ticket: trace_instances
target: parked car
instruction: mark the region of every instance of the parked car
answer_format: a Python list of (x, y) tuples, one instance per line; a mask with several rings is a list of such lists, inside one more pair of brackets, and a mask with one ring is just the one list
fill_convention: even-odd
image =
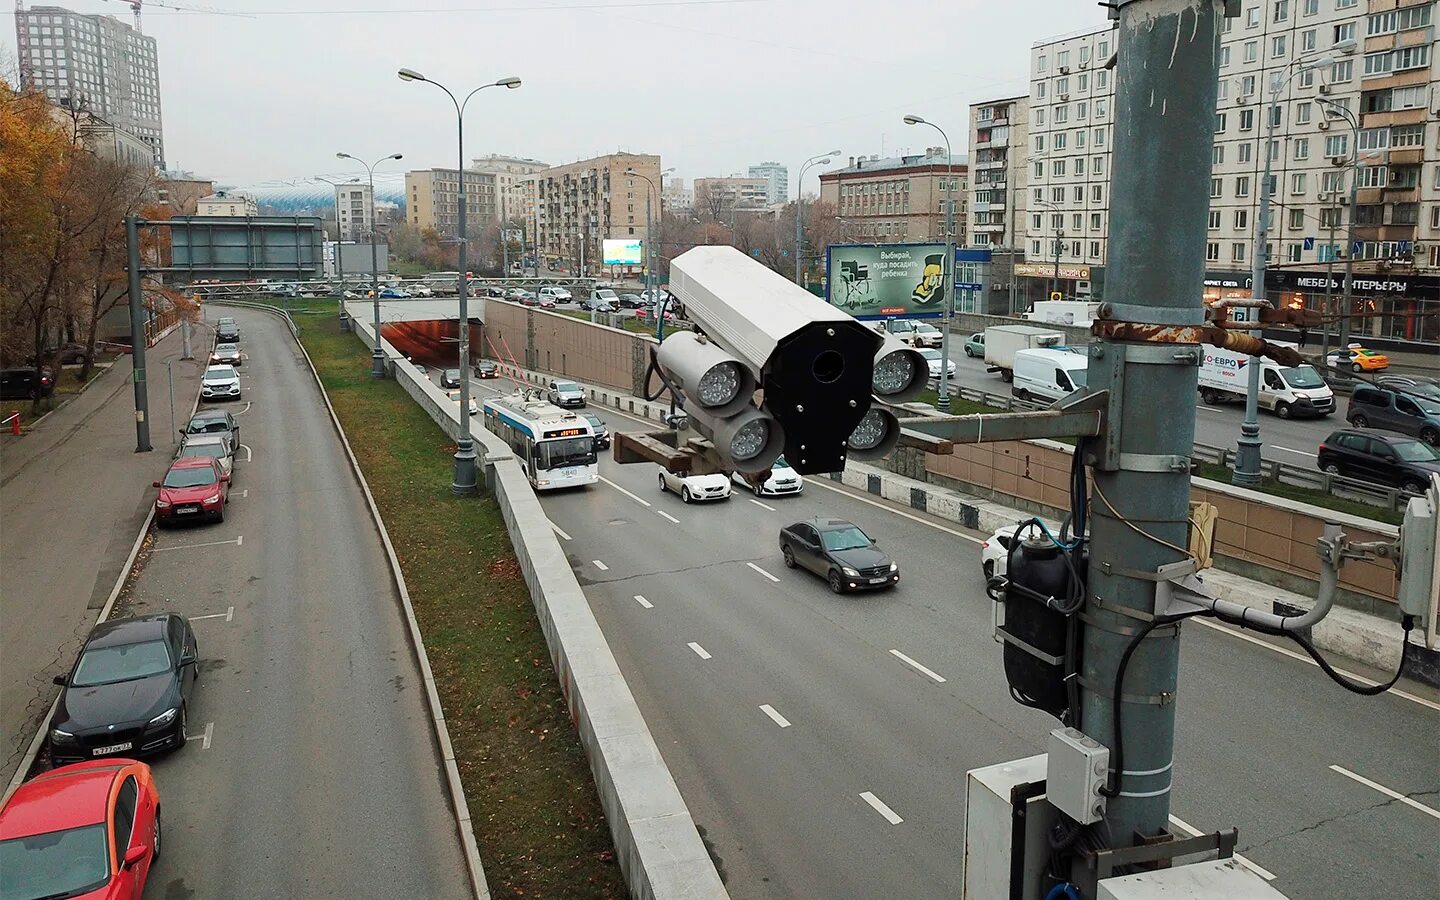
[(410, 292), (404, 289), (396, 287), (385, 287), (380, 289), (379, 296), (380, 299), (408, 299), (412, 296)]
[(963, 347), (966, 357), (984, 359), (985, 353), (985, 336), (984, 332), (977, 332), (971, 334), (966, 340)]
[(242, 355), (236, 343), (218, 344), (210, 357), (210, 365), (226, 365), (237, 367), (242, 366)]
[(606, 288), (594, 290), (588, 300), (581, 303), (582, 308), (589, 309), (602, 305), (614, 308), (619, 308), (619, 296), (614, 290)]
[(216, 344), (233, 344), (238, 343), (240, 336), (240, 330), (238, 325), (230, 324), (219, 324), (216, 328)]
[(209, 434), (209, 435), (220, 434), (228, 436), (236, 447), (240, 442), (240, 427), (235, 418), (228, 410), (210, 408), (197, 411), (192, 417), (185, 428), (180, 431), (182, 436)]
[(503, 299), (519, 301), (528, 292), (521, 288), (510, 288), (503, 291)]
[(344, 300), (358, 300), (363, 299), (363, 295), (360, 293), (353, 290), (345, 290), (342, 295)]
[(1352, 344), (1347, 348), (1338, 349), (1329, 353), (1325, 358), (1326, 365), (1330, 368), (1348, 368), (1353, 372), (1386, 370), (1389, 366), (1388, 357), (1365, 348), (1358, 344)]
[(39, 399), (50, 396), (54, 391), (55, 381), (52, 371), (48, 368), (40, 368), (38, 378), (35, 367), (13, 367), (0, 370), (0, 399)]
[(177, 614), (163, 613), (134, 618), (110, 620), (94, 627), (70, 672), (53, 679), (63, 689), (49, 731), (52, 760), (58, 764), (119, 755), (134, 758), (184, 747), (188, 702), (193, 692), (198, 666), (198, 645), (187, 618)]
[(816, 518), (792, 524), (781, 529), (779, 541), (785, 565), (790, 568), (803, 567), (825, 579), (833, 592), (890, 587), (898, 583), (900, 577), (897, 563), (891, 560), (862, 529), (845, 519)]
[(583, 413), (584, 416), (591, 425), (594, 437), (594, 449), (599, 450), (609, 448), (611, 444), (611, 438), (606, 423), (597, 416), (591, 413)]
[(482, 379), (494, 379), (499, 377), (498, 366), (493, 360), (480, 360), (474, 365), (473, 372), (476, 377)]
[[(469, 415), (474, 416), (478, 414), (480, 410), (479, 406), (475, 397), (471, 396), (468, 400)], [(457, 390), (447, 391), (448, 398), (458, 406), (460, 402), (460, 392)]]
[(618, 307), (606, 301), (600, 301), (590, 300), (581, 302), (582, 309), (589, 310), (598, 313), (612, 314), (618, 311)]
[(560, 380), (552, 380), (549, 384), (547, 394), (548, 401), (555, 406), (563, 408), (582, 408), (586, 406), (586, 396), (584, 391), (576, 382)]
[(240, 399), (241, 393), (239, 376), (234, 367), (227, 365), (213, 365), (206, 368), (202, 378), (201, 399), (209, 401)]
[(507, 293), (505, 289), (499, 286), (485, 285), (482, 290), (484, 296), (496, 298), (506, 298)]
[(564, 288), (556, 286), (546, 286), (539, 289), (538, 295), (542, 299), (548, 298), (557, 302), (568, 302), (572, 300), (572, 295), (570, 291)]
[(208, 518), (216, 522), (223, 522), (228, 498), (229, 477), (225, 476), (218, 462), (210, 458), (179, 458), (172, 463), (163, 480), (152, 483), (159, 490), (155, 503), (155, 515), (157, 524), (192, 519)]
[(0, 887), (6, 898), (104, 898), (108, 900), (140, 900), (154, 862), (161, 855), (161, 801), (150, 767), (133, 759), (89, 761), (63, 766), (36, 776), (18, 787), (0, 810)]
[(421, 298), (430, 298), (434, 297), (434, 292), (432, 288), (422, 283), (416, 283), (405, 289), (412, 297)]
[(722, 473), (702, 475), (692, 475), (685, 473), (673, 473), (663, 470), (659, 474), (659, 485), (661, 492), (672, 491), (678, 494), (683, 502), (688, 503), (695, 501), (728, 499), (731, 494), (731, 479)]
[(176, 458), (210, 458), (216, 460), (219, 464), (223, 475), (229, 478), (232, 486), (235, 480), (235, 456), (237, 445), (233, 444), (228, 436), (221, 434), (207, 435), (191, 435), (184, 440)]
[[(1001, 527), (982, 543), (981, 548), (982, 571), (987, 581), (996, 575), (1003, 575), (1007, 573), (1009, 552), (1017, 532), (1018, 524)], [(1021, 528), (1019, 532), (1021, 540), (1033, 535), (1040, 534), (1039, 528), (1033, 522)]]
[(535, 298), (535, 305), (543, 309), (556, 309), (558, 304), (554, 298), (548, 296), (540, 295)]
[[(223, 316), (217, 319), (216, 328), (217, 334), (226, 333), (233, 333), (235, 339), (232, 343), (238, 341), (240, 334), (240, 329), (237, 321), (234, 317), (228, 316)], [(222, 343), (227, 341), (218, 341)]]
[(540, 306), (540, 301), (536, 294), (521, 289), (518, 293), (515, 299), (519, 302), (526, 306)]
[(618, 305), (623, 309), (632, 309), (637, 310), (642, 309), (649, 305), (645, 299), (638, 294), (634, 293), (625, 293), (618, 296)]
[(1440, 400), (1440, 380), (1428, 376), (1397, 374), (1385, 374), (1374, 379), (1377, 385), (1399, 390), (1403, 392), (1436, 400)]
[[(926, 348), (918, 351), (927, 361), (930, 378), (936, 379), (940, 378), (942, 357), (940, 350)], [(955, 362), (946, 360), (944, 363), (946, 368), (947, 376), (953, 378), (956, 372)]]
[(909, 343), (916, 348), (939, 348), (943, 346), (944, 335), (942, 331), (934, 326), (924, 322), (916, 322), (912, 331)]
[(1440, 450), (1413, 438), (1342, 429), (1331, 434), (1319, 446), (1316, 465), (1326, 473), (1397, 487), (1413, 493), (1420, 493), (1425, 490), (1433, 473), (1440, 473)]
[(1348, 422), (1357, 429), (1374, 427), (1417, 437), (1432, 447), (1440, 447), (1440, 401), (1386, 387), (1357, 386), (1351, 397), (1346, 417)]
[(447, 389), (460, 387), (461, 371), (459, 368), (450, 368), (443, 370), (441, 375), (440, 382), (441, 387)]
[(738, 471), (732, 474), (733, 483), (750, 488), (756, 496), (774, 496), (797, 495), (803, 492), (804, 480), (781, 456), (772, 464), (769, 477), (761, 483), (753, 483)]

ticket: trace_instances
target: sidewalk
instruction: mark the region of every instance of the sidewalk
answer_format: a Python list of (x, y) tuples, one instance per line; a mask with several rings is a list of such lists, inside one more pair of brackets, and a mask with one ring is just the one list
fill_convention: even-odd
[[(0, 782), (7, 783), (58, 691), (50, 680), (66, 671), (114, 585), (151, 505), (153, 480), (161, 476), (173, 450), (172, 438), (193, 407), (209, 346), (203, 327), (192, 335), (196, 360), (181, 361), (182, 339), (178, 330), (147, 351), (152, 452), (136, 454), (131, 356), (121, 358), (78, 397), (41, 420), (29, 434), (0, 442), (0, 535), (3, 539), (0, 573)], [(166, 362), (173, 366), (175, 421), (171, 421)]]

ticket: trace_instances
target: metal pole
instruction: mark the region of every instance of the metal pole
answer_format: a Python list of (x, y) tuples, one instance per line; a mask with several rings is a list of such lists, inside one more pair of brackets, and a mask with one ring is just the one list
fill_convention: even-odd
[(1006, 204), (1005, 223), (1008, 234), (1007, 241), (1010, 251), (1010, 260), (1011, 270), (1009, 280), (1009, 315), (1013, 317), (1016, 313), (1018, 279), (1016, 269), (1016, 259), (1017, 253), (1015, 241), (1016, 235), (1014, 218), (1015, 214), (1014, 195), (1016, 187), (1013, 181), (1013, 172), (1009, 171), (1011, 168), (1010, 151), (1007, 147)]
[(1351, 336), (1351, 317), (1353, 309), (1353, 260), (1355, 248), (1355, 231), (1357, 208), (1358, 178), (1360, 159), (1360, 150), (1358, 145), (1359, 131), (1359, 121), (1352, 112), (1342, 107), (1335, 107), (1343, 110), (1346, 118), (1350, 120), (1353, 140), (1349, 199), (1349, 215), (1347, 221), (1347, 237), (1345, 257), (1345, 269), (1340, 327), (1337, 349), (1343, 350), (1349, 347)]
[(133, 365), (133, 376), (136, 431), (136, 452), (147, 452), (152, 449), (148, 418), (148, 398), (145, 361), (146, 341), (143, 316), (144, 310), (140, 267), (139, 218), (133, 214), (126, 217), (128, 286)]
[(172, 361), (166, 360), (167, 374), (167, 378), (169, 389), (169, 399), (170, 425), (172, 445), (176, 443), (179, 432), (175, 419), (174, 396), (174, 386)]
[(1059, 293), (1060, 263), (1064, 233), (1062, 229), (1057, 229), (1055, 244), (1055, 258), (1052, 279), (1051, 294)]
[[(1115, 847), (1163, 834), (1169, 828), (1179, 651), (1178, 625), (1159, 626), (1140, 641), (1129, 662), (1123, 686), (1116, 683), (1118, 661), (1137, 632), (1135, 625), (1156, 612), (1156, 568), (1186, 558), (1176, 547), (1186, 547), (1190, 480), (1187, 462), (1193, 453), (1198, 348), (1101, 339), (1091, 344), (1088, 384), (1121, 399), (1119, 415), (1105, 423), (1110, 434), (1087, 449), (1094, 476), (1089, 569), (1079, 684), (1082, 731), (1115, 750), (1117, 721), (1112, 712), (1112, 696), (1122, 697), (1123, 772), (1118, 796), (1109, 797), (1105, 817)], [(1201, 324), (1206, 220), (1217, 85), (1216, 45), (1223, 5), (1215, 0), (1120, 0), (1115, 103), (1109, 301), (1157, 309), (1155, 321)]]
[(372, 353), (372, 377), (378, 379), (385, 378), (384, 355), (381, 340), (380, 288), (378, 278), (378, 262), (377, 243), (378, 231), (375, 217), (373, 175), (373, 165), (368, 165), (367, 170), (371, 201), (371, 228), (370, 232), (372, 268), (373, 308), (374, 346)]
[(946, 223), (946, 256), (943, 268), (945, 280), (944, 287), (944, 328), (942, 334), (941, 363), (938, 384), (938, 411), (948, 415), (950, 408), (949, 383), (948, 369), (950, 365), (950, 336), (955, 304), (956, 281), (955, 272), (955, 253), (954, 205), (953, 192), (954, 186), (953, 157), (948, 136), (939, 126), (934, 126), (945, 137), (947, 153), (947, 172), (946, 195), (947, 200)]
[(458, 317), (460, 394), (459, 418), (460, 426), (454, 462), (452, 494), (456, 496), (471, 496), (477, 492), (477, 457), (471, 433), (469, 412), (470, 384), (467, 249), (467, 220), (463, 142), (463, 105), (457, 108), (458, 184), (458, 236), (459, 240), (458, 261), (459, 272), (457, 285), (459, 293)]
[[(1328, 318), (1333, 308), (1333, 285), (1334, 263), (1336, 250), (1335, 235), (1338, 226), (1339, 212), (1340, 206), (1337, 204), (1332, 207), (1332, 215), (1330, 221), (1328, 244), (1325, 299), (1322, 315)], [(1329, 322), (1322, 320), (1321, 329), (1321, 357), (1322, 371), (1325, 366), (1325, 359), (1328, 354), (1329, 340)]]
[(188, 360), (193, 359), (193, 352), (191, 336), (191, 324), (189, 316), (185, 314), (181, 321), (182, 345), (182, 359)]

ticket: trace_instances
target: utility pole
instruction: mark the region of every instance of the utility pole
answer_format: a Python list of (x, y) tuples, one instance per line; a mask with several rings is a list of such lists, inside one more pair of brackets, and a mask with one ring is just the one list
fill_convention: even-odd
[(1328, 243), (1325, 298), (1322, 315), (1328, 319), (1322, 321), (1321, 330), (1321, 357), (1322, 371), (1329, 346), (1329, 317), (1333, 308), (1333, 286), (1334, 264), (1336, 250), (1335, 237), (1338, 226), (1340, 205), (1337, 203), (1332, 205), (1330, 210), (1332, 214), (1330, 218)]
[(1016, 210), (1014, 199), (1018, 186), (1015, 182), (1015, 172), (1012, 165), (1011, 148), (1007, 146), (1006, 167), (1006, 197), (1005, 230), (1002, 234), (1008, 234), (1006, 241), (1010, 251), (1009, 302), (1008, 309), (1009, 315), (1013, 317), (1016, 313), (1018, 278), (1016, 267), (1017, 248), (1015, 241), (1016, 237), (1015, 220)]
[[(1087, 448), (1094, 476), (1087, 605), (1080, 680), (1081, 730), (1110, 748), (1114, 762), (1117, 735), (1111, 697), (1121, 696), (1124, 752), (1117, 795), (1109, 798), (1104, 818), (1116, 846), (1126, 846), (1169, 830), (1179, 645), (1179, 624), (1158, 626), (1141, 640), (1130, 659), (1123, 686), (1115, 684), (1119, 660), (1138, 629), (1157, 611), (1156, 567), (1186, 559), (1188, 512), (1199, 350), (1196, 346), (1101, 339), (1091, 344), (1088, 384), (1121, 400), (1106, 423), (1107, 436)], [(1166, 325), (1201, 325), (1206, 219), (1217, 85), (1217, 45), (1224, 3), (1214, 0), (1118, 0), (1113, 13), (1119, 20), (1114, 121), (1125, 125), (1113, 129), (1112, 207), (1107, 298), (1122, 319)]]
[(136, 452), (148, 452), (152, 450), (148, 417), (148, 398), (145, 355), (146, 347), (143, 294), (140, 266), (139, 219), (133, 214), (126, 217), (129, 308), (133, 364), (133, 379), (136, 429)]
[(1064, 234), (1063, 227), (1056, 230), (1054, 267), (1052, 277), (1052, 281), (1051, 294), (1059, 293), (1060, 269), (1061, 256), (1063, 245)]

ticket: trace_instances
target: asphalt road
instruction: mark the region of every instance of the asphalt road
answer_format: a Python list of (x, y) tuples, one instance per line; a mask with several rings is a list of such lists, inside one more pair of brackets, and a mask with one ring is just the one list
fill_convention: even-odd
[[(955, 897), (960, 889), (965, 770), (1040, 752), (1054, 720), (1009, 700), (979, 569), (977, 540), (984, 537), (813, 478), (803, 497), (753, 500), (747, 492), (710, 507), (691, 506), (658, 491), (656, 466), (616, 466), (605, 453), (599, 470), (606, 480), (586, 490), (540, 495), (652, 731), (735, 897)], [(1430, 898), (1440, 838), (1434, 739), (1440, 716), (1434, 692), (1364, 698), (1346, 693), (1309, 664), (1201, 623), (1185, 625), (1173, 814), (1199, 829), (1239, 826), (1242, 852), (1292, 898), (1362, 897)], [(784, 568), (776, 544), (779, 526), (822, 513), (860, 522), (900, 563), (903, 581), (893, 593), (835, 597), (817, 577)], [(1333, 770), (1332, 764), (1417, 800), (1419, 810)], [(597, 411), (616, 430), (646, 428), (612, 410)]]
[[(199, 642), (201, 674), (188, 714), (188, 746), (154, 762), (161, 793), (165, 832), (164, 852), (146, 887), (149, 898), (358, 897), (461, 898), (468, 894), (467, 874), (419, 679), (381, 546), (312, 376), (280, 322), (264, 314), (235, 310), (243, 332), (242, 400), (228, 404), (240, 422), (243, 445), (225, 522), (162, 530), (126, 605), (130, 614), (173, 610), (191, 617)], [(155, 478), (166, 462), (157, 457)]]

